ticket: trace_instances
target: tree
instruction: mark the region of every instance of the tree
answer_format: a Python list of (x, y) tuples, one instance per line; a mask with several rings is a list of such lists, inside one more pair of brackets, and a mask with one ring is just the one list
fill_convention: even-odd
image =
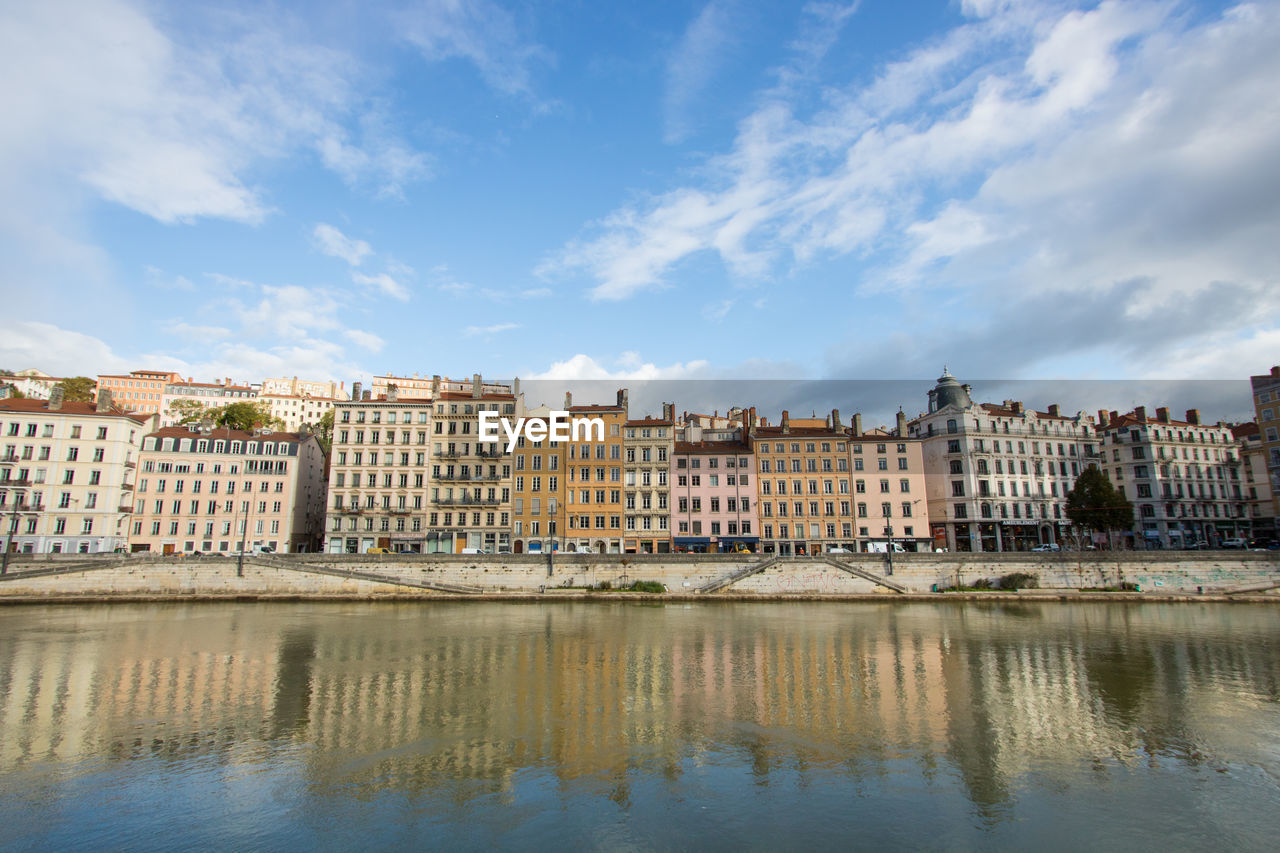
[(57, 387), (62, 389), (64, 402), (93, 402), (96, 381), (88, 377), (81, 376), (64, 379)]
[(262, 402), (244, 402), (234, 403), (208, 410), (204, 416), (212, 420), (216, 426), (248, 431), (261, 427), (275, 429), (283, 429), (284, 422), (271, 416), (268, 403)]
[(332, 440), (335, 418), (335, 411), (331, 408), (323, 414), (319, 421), (314, 426), (315, 434), (324, 452), (328, 454), (332, 444)]
[(1066, 514), (1073, 524), (1086, 529), (1109, 533), (1113, 531), (1130, 529), (1134, 522), (1133, 506), (1112, 484), (1096, 466), (1089, 466), (1082, 472), (1066, 499)]
[(190, 399), (181, 399), (170, 402), (169, 411), (177, 418), (176, 423), (180, 425), (200, 422), (203, 418), (207, 410), (206, 404), (198, 400)]

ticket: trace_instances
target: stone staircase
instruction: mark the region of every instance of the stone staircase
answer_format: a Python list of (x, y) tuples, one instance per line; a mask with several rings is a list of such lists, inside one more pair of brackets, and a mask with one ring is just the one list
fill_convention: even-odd
[(779, 555), (766, 560), (745, 567), (727, 575), (716, 579), (696, 589), (697, 593), (712, 593), (729, 586), (741, 580), (761, 572), (772, 566), (790, 558)]
[(296, 557), (286, 558), (278, 556), (257, 555), (246, 558), (246, 563), (267, 566), (278, 569), (323, 575), (354, 580), (362, 580), (380, 583), (418, 588), (459, 595), (479, 595), (484, 592), (481, 588), (473, 586), (415, 579), (358, 569), (342, 568), (301, 560)]
[(843, 563), (832, 557), (822, 555), (821, 560), (826, 564), (852, 575), (885, 587), (901, 594), (905, 594), (911, 591), (908, 587), (885, 577), (849, 564)]

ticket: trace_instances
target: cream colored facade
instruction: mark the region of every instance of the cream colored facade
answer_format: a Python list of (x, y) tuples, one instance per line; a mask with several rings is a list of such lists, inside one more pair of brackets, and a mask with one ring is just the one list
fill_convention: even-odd
[(262, 545), (280, 553), (317, 550), (323, 524), (326, 485), (324, 454), (315, 436), (307, 434), (239, 431), (219, 428), (205, 431), (198, 427), (171, 427), (158, 430), (144, 438), (136, 489), (133, 522), (129, 537), (130, 551), (228, 554)]
[(329, 380), (322, 381), (310, 380), (302, 380), (295, 376), (291, 378), (268, 378), (263, 380), (258, 390), (260, 395), (298, 396), (344, 400), (350, 399), (344, 382)]
[[(396, 386), (398, 399), (435, 399), (439, 394), (447, 392), (460, 393), (471, 393), (477, 377), (465, 380), (457, 380), (437, 375), (429, 377), (416, 375), (408, 376), (395, 376), (388, 374), (373, 377), (370, 390), (372, 399), (388, 396), (390, 386)], [(481, 381), (481, 393), (499, 395), (513, 392), (513, 387), (504, 383), (486, 382)], [(519, 394), (517, 379), (514, 393)]]
[(318, 397), (299, 395), (268, 394), (264, 393), (257, 398), (257, 402), (265, 403), (271, 416), (280, 420), (283, 424), (284, 431), (295, 432), (304, 425), (317, 425), (325, 413), (331, 411), (336, 403), (342, 401), (336, 398)]
[(669, 476), (675, 441), (674, 404), (664, 404), (662, 417), (627, 420), (624, 425), (624, 553), (670, 553), (673, 530)]
[(51, 400), (17, 399), (0, 400), (0, 516), (8, 550), (35, 553), (105, 553), (126, 546), (138, 458), (143, 436), (154, 426), (155, 416), (128, 414), (112, 406), (109, 393), (100, 392), (98, 404), (62, 402), (56, 390)]
[(184, 416), (182, 412), (175, 410), (173, 404), (179, 402), (194, 402), (200, 404), (205, 410), (220, 407), (235, 403), (253, 401), (257, 396), (257, 391), (252, 386), (233, 383), (229, 377), (220, 382), (212, 383), (195, 382), (189, 379), (165, 383), (160, 412), (160, 427), (176, 426)]

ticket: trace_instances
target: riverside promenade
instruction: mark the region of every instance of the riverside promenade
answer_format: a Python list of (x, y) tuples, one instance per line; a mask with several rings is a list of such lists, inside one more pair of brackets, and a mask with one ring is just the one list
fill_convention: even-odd
[[(912, 599), (1021, 573), (1036, 577), (1037, 589), (964, 593), (977, 597), (993, 596), (1167, 598), (1205, 597), (1280, 600), (1280, 552), (1219, 551), (1215, 552), (1119, 552), (896, 554), (891, 563), (884, 554), (789, 556), (745, 554), (703, 555), (344, 555), (310, 554), (190, 558), (143, 555), (22, 555), (14, 557), (0, 580), (0, 603), (119, 600), (226, 599), (527, 599), (634, 596), (621, 590), (640, 580), (663, 585), (658, 597), (708, 599), (864, 598)], [(1103, 592), (1124, 587), (1131, 592)]]

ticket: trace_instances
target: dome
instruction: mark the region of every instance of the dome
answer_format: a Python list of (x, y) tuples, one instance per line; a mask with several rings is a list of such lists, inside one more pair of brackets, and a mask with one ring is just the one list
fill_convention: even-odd
[(955, 406), (962, 409), (969, 408), (972, 404), (969, 393), (969, 385), (963, 385), (944, 367), (943, 375), (938, 378), (936, 387), (929, 392), (929, 411), (933, 412), (948, 406)]

